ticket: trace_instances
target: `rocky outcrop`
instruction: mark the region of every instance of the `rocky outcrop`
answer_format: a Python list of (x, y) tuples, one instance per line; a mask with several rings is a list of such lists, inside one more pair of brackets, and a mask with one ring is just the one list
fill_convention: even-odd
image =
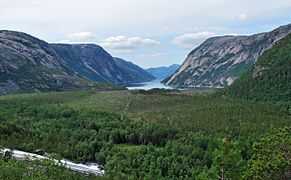
[(3, 67), (3, 62), (8, 68), (17, 69), (19, 64), (20, 65), (27, 63), (32, 65), (41, 66), (58, 71), (62, 71), (68, 73), (68, 71), (65, 67), (65, 63), (46, 42), (31, 36), (25, 33), (10, 31), (0, 31), (0, 52), (1, 64)]
[(266, 50), (270, 48), (279, 40), (291, 33), (291, 24), (277, 28), (270, 32), (247, 36), (225, 36), (209, 38), (202, 44), (191, 52), (177, 71), (163, 81), (167, 85), (181, 87), (189, 87), (193, 86), (204, 87), (223, 87), (231, 84), (255, 63), (260, 55)]

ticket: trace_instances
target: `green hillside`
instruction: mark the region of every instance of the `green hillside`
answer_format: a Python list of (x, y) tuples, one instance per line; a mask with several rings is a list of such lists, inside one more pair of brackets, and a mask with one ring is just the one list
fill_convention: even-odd
[(249, 71), (244, 74), (241, 78), (236, 81), (230, 86), (226, 88), (222, 91), (226, 96), (244, 98), (256, 100), (269, 101), (291, 101), (291, 34), (277, 42), (272, 48), (266, 51), (260, 56), (258, 60)]

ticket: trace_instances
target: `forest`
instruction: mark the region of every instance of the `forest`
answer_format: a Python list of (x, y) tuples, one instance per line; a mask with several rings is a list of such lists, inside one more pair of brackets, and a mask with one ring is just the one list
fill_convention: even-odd
[(290, 34), (278, 42), (271, 48), (266, 51), (261, 55), (256, 63), (245, 73), (236, 81), (232, 85), (225, 88), (221, 93), (229, 97), (236, 97), (250, 99), (260, 101), (274, 101), (291, 102), (291, 34)]
[(291, 120), (289, 108), (290, 102), (257, 102), (249, 100), (220, 97), (214, 92), (184, 92), (163, 90), (141, 91), (87, 91), (25, 94), (0, 96), (0, 146), (32, 152), (39, 149), (50, 154), (56, 154), (63, 158), (78, 162), (95, 162), (105, 167), (105, 177), (96, 177), (72, 172), (63, 168), (58, 167), (49, 161), (24, 162), (15, 160), (0, 160), (0, 179), (32, 179), (137, 179), (251, 179), (290, 179), (291, 175), (290, 161), (291, 147)]

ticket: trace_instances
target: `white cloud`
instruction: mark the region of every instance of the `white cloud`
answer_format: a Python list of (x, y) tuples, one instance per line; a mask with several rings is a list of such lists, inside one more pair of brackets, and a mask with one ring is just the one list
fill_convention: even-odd
[(249, 17), (245, 14), (240, 14), (236, 16), (234, 16), (230, 19), (233, 20), (238, 20), (243, 21), (247, 19)]
[(66, 39), (60, 41), (60, 43), (64, 43), (68, 44), (71, 43), (90, 42), (94, 42), (95, 37), (94, 37), (93, 33), (89, 32), (79, 32), (75, 33), (67, 34)]
[(153, 54), (142, 54), (135, 56), (139, 59), (165, 59), (166, 57), (166, 53), (155, 53)]
[(73, 33), (68, 35), (69, 40), (74, 41), (81, 41), (79, 42), (85, 41), (89, 41), (93, 39), (94, 39), (94, 35), (90, 32), (76, 32), (78, 33)]
[(161, 43), (157, 41), (152, 39), (147, 38), (135, 37), (117, 36), (113, 36), (115, 37), (110, 37), (103, 40), (101, 40), (99, 44), (105, 48), (107, 48), (111, 50), (115, 50), (120, 52), (125, 51), (123, 52), (128, 52), (134, 49), (147, 47), (151, 47), (156, 46), (160, 44)]
[[(291, 5), (290, 0), (207, 0), (200, 1), (196, 0), (178, 0), (174, 1), (164, 0), (87, 0), (85, 1), (75, 0), (0, 0), (0, 10), (1, 14), (0, 19), (1, 29), (7, 29), (25, 32), (51, 43), (58, 42), (63, 39), (65, 43), (78, 43), (70, 39), (69, 34), (76, 32), (81, 32), (88, 31), (99, 37), (82, 43), (91, 42), (97, 43), (102, 39), (113, 36), (122, 35), (129, 37), (133, 35), (140, 37), (150, 37), (160, 41), (162, 45), (158, 46), (160, 52), (168, 52), (167, 58), (157, 61), (139, 61), (140, 65), (145, 65), (150, 66), (165, 63), (177, 63), (178, 60), (183, 60), (188, 51), (187, 49), (180, 49), (162, 43), (174, 39), (176, 35), (208, 31), (220, 35), (234, 32), (239, 34), (246, 33), (257, 33), (271, 30), (274, 28), (291, 22)], [(142, 48), (135, 51), (129, 50), (122, 50), (129, 53), (123, 55), (130, 59), (140, 54), (150, 54), (156, 51), (154, 48)], [(189, 48), (201, 43), (204, 39), (196, 43), (190, 42)], [(116, 50), (112, 51), (109, 49), (111, 53), (121, 56)], [(230, 19), (234, 16), (234, 20)]]
[(198, 45), (208, 38), (216, 35), (216, 34), (212, 32), (204, 31), (205, 32), (201, 32), (190, 34), (186, 34), (179, 36), (175, 37), (171, 42), (171, 44), (176, 45), (183, 48), (189, 49), (193, 48), (193, 47)]
[(57, 43), (65, 44), (68, 44), (73, 43), (69, 40), (65, 39), (66, 40), (62, 40)]

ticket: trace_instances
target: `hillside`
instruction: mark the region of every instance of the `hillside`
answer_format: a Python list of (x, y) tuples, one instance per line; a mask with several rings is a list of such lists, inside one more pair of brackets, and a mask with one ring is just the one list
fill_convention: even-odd
[(251, 69), (247, 71), (244, 75), (230, 86), (223, 91), (226, 96), (244, 98), (258, 100), (288, 101), (291, 101), (291, 34), (278, 42), (270, 49), (264, 52), (259, 58), (257, 62), (253, 65)]
[(140, 67), (136, 65), (131, 62), (124, 60), (120, 58), (114, 57), (114, 60), (118, 67), (124, 71), (122, 72), (126, 72), (127, 76), (128, 76), (131, 78), (131, 82), (134, 83), (143, 82), (147, 82), (155, 79), (155, 77), (150, 74)]
[(168, 77), (172, 74), (178, 69), (180, 65), (178, 64), (174, 64), (168, 67), (163, 66), (159, 67), (151, 68), (146, 69), (146, 71), (158, 79), (164, 79)]
[(287, 35), (291, 32), (291, 24), (282, 26), (270, 32), (257, 34), (248, 36), (227, 36), (213, 37), (208, 39), (198, 47), (191, 52), (177, 71), (169, 77), (163, 81), (167, 85), (179, 87), (191, 87), (196, 86), (201, 87), (223, 87), (231, 84), (256, 62), (259, 56), (266, 50), (270, 48), (279, 40)]
[(100, 46), (93, 44), (51, 44), (25, 33), (12, 31), (6, 31), (2, 30), (0, 34), (0, 94), (27, 92), (37, 92), (58, 91), (82, 89), (92, 88), (105, 90), (108, 89), (123, 89), (113, 85), (103, 83), (111, 83), (121, 85), (132, 83), (143, 82), (155, 79), (141, 68), (134, 64), (120, 59), (114, 58)]
[(106, 82), (118, 84), (124, 84), (136, 82), (143, 82), (144, 80), (141, 75), (138, 77), (134, 76), (137, 74), (132, 74), (132, 69), (126, 68), (124, 69), (125, 65), (123, 63), (120, 68), (113, 57), (101, 47), (97, 45), (93, 44), (51, 44), (51, 46), (56, 52), (67, 64), (69, 69), (70, 69), (82, 76), (88, 79), (99, 82)]
[(5, 31), (0, 31), (0, 94), (24, 92), (54, 91), (80, 89), (91, 87), (96, 87), (94, 83), (84, 79), (75, 75), (74, 72), (68, 69), (66, 64), (55, 52), (49, 45), (48, 43), (21, 32)]

